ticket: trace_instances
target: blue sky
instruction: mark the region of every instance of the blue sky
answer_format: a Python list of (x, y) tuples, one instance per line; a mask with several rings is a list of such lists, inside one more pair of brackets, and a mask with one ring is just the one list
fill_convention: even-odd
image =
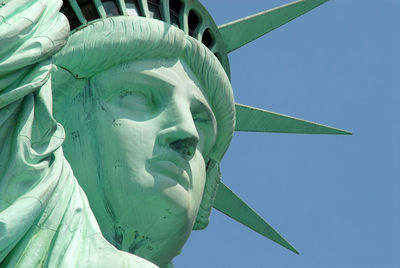
[[(180, 255), (175, 261), (176, 268), (217, 267), (263, 267), (384, 268), (400, 267), (400, 135), (400, 53), (399, 16), (400, 0), (332, 0), (320, 7), (230, 54), (232, 84), (237, 102), (247, 104), (352, 131), (354, 136), (236, 133), (222, 164), (222, 179), (301, 252), (298, 256), (214, 210), (211, 216), (211, 221), (207, 230), (194, 232)], [(218, 25), (289, 2), (280, 0), (263, 1), (259, 0), (202, 0), (203, 4), (214, 18)]]

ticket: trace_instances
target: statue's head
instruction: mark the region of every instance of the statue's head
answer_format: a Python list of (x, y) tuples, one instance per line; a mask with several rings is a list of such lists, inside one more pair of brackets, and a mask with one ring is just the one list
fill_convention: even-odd
[(92, 209), (106, 238), (118, 248), (140, 255), (162, 266), (177, 255), (193, 229), (200, 229), (206, 226), (219, 179), (219, 163), (229, 144), (234, 128), (234, 106), (232, 90), (227, 75), (215, 55), (199, 42), (175, 27), (152, 19), (137, 17), (116, 17), (96, 22), (72, 34), (66, 46), (54, 59), (56, 67), (53, 76), (55, 115), (65, 128), (67, 135), (64, 150), (77, 178), (87, 195)]
[(269, 132), (342, 134), (346, 132), (290, 117), (234, 103), (229, 77), (229, 66), (227, 53), (266, 33), (259, 25), (266, 21), (270, 30), (275, 28), (325, 1), (297, 1), (292, 4), (233, 23), (217, 27), (211, 17), (198, 1), (186, 0), (156, 0), (80, 1), (65, 1), (63, 10), (74, 30), (66, 45), (54, 58), (53, 80), (55, 116), (65, 127), (67, 136), (63, 149), (80, 184), (86, 193), (105, 238), (118, 248), (142, 256), (163, 267), (177, 255), (193, 229), (204, 229), (207, 225), (210, 212), (213, 206), (256, 231), (295, 252), (294, 248), (220, 181), (219, 164), (229, 145), (234, 130)]

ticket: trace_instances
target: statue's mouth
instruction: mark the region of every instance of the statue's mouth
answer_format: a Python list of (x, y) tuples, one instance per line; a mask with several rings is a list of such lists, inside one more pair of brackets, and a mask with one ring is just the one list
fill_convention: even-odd
[(192, 176), (191, 168), (188, 161), (179, 156), (177, 153), (169, 153), (157, 156), (156, 156), (148, 160), (149, 167), (151, 171), (170, 178), (182, 186), (185, 190), (189, 190), (191, 180)]

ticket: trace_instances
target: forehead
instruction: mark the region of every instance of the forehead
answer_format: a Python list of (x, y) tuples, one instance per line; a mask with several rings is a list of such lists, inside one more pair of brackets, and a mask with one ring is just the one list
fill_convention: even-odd
[[(143, 86), (158, 87), (162, 88), (166, 87), (175, 88), (182, 88), (186, 89), (185, 92), (194, 94), (198, 97), (203, 97), (208, 102), (206, 95), (201, 84), (195, 75), (185, 62), (181, 60), (152, 59), (150, 60), (144, 60), (125, 63), (115, 66), (92, 77), (93, 84), (107, 91), (111, 90), (112, 92), (116, 88), (126, 87), (133, 84), (138, 84)], [(102, 95), (108, 92), (98, 92)]]

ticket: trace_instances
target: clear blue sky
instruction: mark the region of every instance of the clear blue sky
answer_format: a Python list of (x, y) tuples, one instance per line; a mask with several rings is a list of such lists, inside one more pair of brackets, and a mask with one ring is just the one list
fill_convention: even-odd
[[(216, 267), (333, 268), (389, 268), (400, 267), (400, 72), (400, 0), (332, 0), (327, 3), (246, 46), (230, 54), (233, 87), (237, 102), (255, 106), (352, 131), (354, 136), (236, 133), (222, 164), (223, 180), (301, 252), (298, 256), (215, 211), (211, 214), (211, 221), (207, 230), (194, 232), (181, 254), (175, 261), (176, 268)], [(289, 0), (203, 0), (202, 2), (213, 16), (217, 24), (221, 24), (289, 2)]]

